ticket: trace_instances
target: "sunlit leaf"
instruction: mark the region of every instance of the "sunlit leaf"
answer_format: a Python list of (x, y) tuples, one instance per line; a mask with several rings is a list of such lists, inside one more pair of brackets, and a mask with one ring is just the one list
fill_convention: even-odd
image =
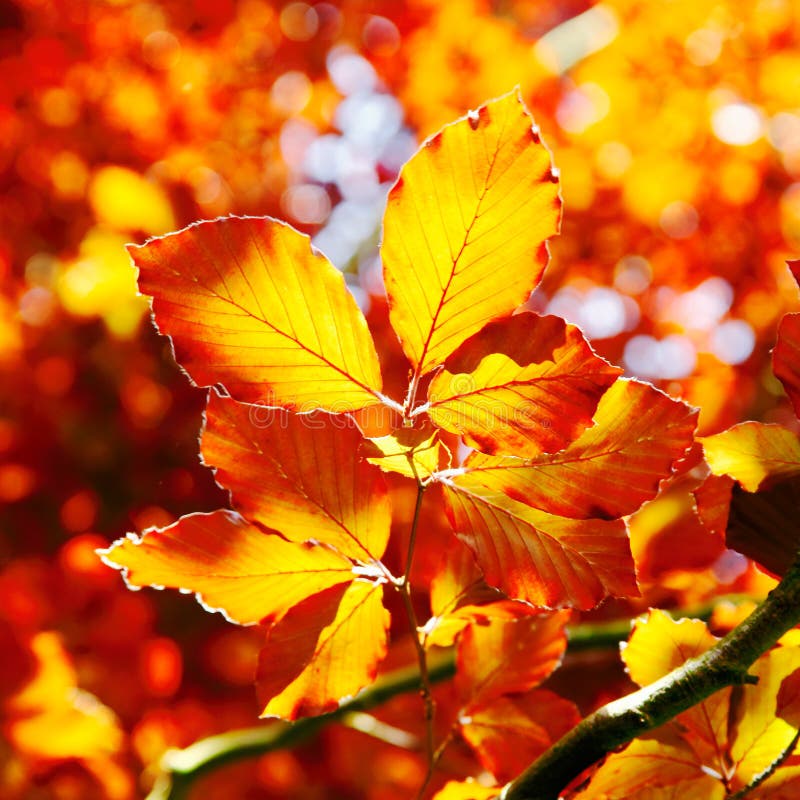
[(335, 586), (323, 591), (298, 604), (285, 616), (269, 628), (266, 641), (260, 656), (256, 680), (257, 692), (263, 716), (277, 716), (288, 719), (320, 714), (334, 709), (341, 699), (352, 696), (374, 680), (378, 665), (386, 653), (389, 616), (382, 603), (382, 585), (356, 579), (349, 587)]
[(449, 781), (433, 798), (433, 800), (495, 800), (499, 795), (502, 787), (487, 787), (478, 783), (473, 778), (469, 778), (464, 782)]
[(325, 257), (311, 249), (308, 237), (273, 219), (228, 217), (198, 224), (128, 249), (139, 271), (140, 291), (153, 297), (154, 318), (161, 332), (172, 337), (177, 360), (200, 387), (222, 383), (237, 400), (306, 411), (319, 408), (341, 413), (371, 404), (380, 396), (381, 378), (376, 352), (362, 313), (347, 290), (342, 275)]
[(735, 766), (737, 778), (743, 786), (768, 767), (783, 753), (797, 732), (795, 727), (776, 713), (778, 698), (784, 680), (800, 668), (800, 647), (777, 647), (761, 657), (749, 671), (759, 679), (757, 684), (744, 686), (737, 706), (731, 754)]
[(381, 557), (388, 541), (391, 512), (385, 481), (379, 470), (364, 461), (358, 452), (362, 442), (361, 434), (348, 417), (331, 415), (321, 412), (299, 415), (238, 403), (210, 392), (206, 414), (206, 422), (201, 441), (202, 460), (216, 468), (216, 480), (231, 492), (234, 507), (249, 519), (281, 532), (288, 539), (299, 542), (313, 539), (333, 545), (345, 555), (363, 561)]
[(125, 570), (128, 583), (135, 586), (157, 585), (197, 592), (202, 602), (213, 609), (221, 609), (232, 619), (241, 623), (255, 623), (263, 620), (280, 618), (295, 604), (314, 593), (353, 579), (351, 562), (327, 548), (285, 541), (278, 535), (267, 533), (232, 512), (222, 510), (207, 514), (186, 515), (169, 527), (149, 530), (139, 537), (120, 539), (104, 552), (105, 562)]
[(532, 457), (540, 453), (560, 451), (590, 425), (600, 397), (622, 371), (594, 354), (579, 329), (556, 317), (522, 313), (505, 320), (491, 323), (466, 341), (445, 361), (445, 368), (434, 376), (428, 392), (428, 413), (436, 425), (463, 436), (467, 444), (487, 453)]
[(744, 422), (716, 435), (701, 438), (706, 458), (715, 475), (727, 475), (737, 480), (747, 491), (754, 492), (768, 484), (776, 483), (780, 480), (800, 475), (800, 440), (796, 434), (778, 425), (755, 422)]
[[(638, 620), (628, 641), (623, 647), (622, 657), (631, 678), (642, 687), (650, 684), (682, 665), (689, 659), (700, 655), (717, 643), (718, 639), (709, 632), (705, 623), (699, 620), (683, 619), (677, 621), (661, 610), (651, 610), (645, 620)], [(718, 762), (728, 745), (728, 720), (732, 690), (728, 687), (717, 692), (678, 716), (678, 721), (706, 745), (705, 751)], [(720, 773), (724, 773), (724, 765), (720, 763), (712, 764)]]
[(588, 518), (613, 519), (631, 513), (657, 493), (660, 482), (671, 474), (675, 463), (691, 446), (697, 413), (681, 402), (672, 399), (648, 384), (619, 378), (603, 396), (595, 415), (595, 425), (587, 429), (576, 441), (561, 452), (526, 460), (472, 453), (464, 464), (465, 475), (453, 478), (454, 485), (482, 485), (488, 492), (501, 492), (518, 501), (550, 513), (578, 519)]
[(625, 523), (621, 520), (577, 520), (554, 516), (517, 502), (475, 483), (472, 474), (466, 474), (444, 487), (447, 511), (454, 531), (473, 551), (488, 583), (509, 595), (543, 607), (569, 606), (584, 609), (592, 608), (607, 596), (638, 596), (638, 591)]
[(566, 647), (566, 635), (564, 629), (570, 615), (567, 611), (537, 614), (522, 606), (517, 619), (494, 619), (484, 624), (472, 623), (462, 632), (458, 641), (456, 685), (464, 707), (481, 706), (505, 694), (524, 692), (538, 685), (553, 672), (559, 664)]
[(447, 127), (426, 142), (418, 153), (406, 164), (389, 196), (385, 218), (382, 256), (391, 322), (411, 363), (420, 375), (427, 373), (488, 322), (507, 315), (526, 300), (539, 280), (547, 261), (546, 239), (557, 232), (560, 218), (560, 200), (549, 153), (532, 127), (532, 121), (517, 93), (510, 93)]
[(500, 781), (512, 780), (549, 747), (580, 721), (580, 715), (573, 703), (545, 690), (535, 690), (520, 697), (499, 697), (479, 708), (474, 708), (459, 719), (461, 734), (477, 752), (484, 767)]
[[(425, 627), (426, 645), (448, 646), (453, 644), (458, 633), (472, 621), (483, 620), (505, 610), (502, 593), (487, 584), (471, 550), (458, 540), (454, 540), (453, 545), (447, 549), (430, 584), (430, 600), (432, 616)], [(516, 610), (511, 603), (512, 609), (504, 612), (512, 616)]]
[(369, 439), (362, 452), (368, 462), (379, 467), (384, 471), (396, 473), (419, 480), (427, 480), (439, 467), (439, 461), (441, 444), (438, 440), (436, 429), (424, 428), (400, 428), (388, 435)]
[(6, 716), (5, 733), (11, 743), (19, 752), (42, 759), (90, 759), (102, 757), (119, 751), (124, 741), (123, 732), (113, 712), (95, 697), (77, 688), (77, 675), (64, 645), (58, 635), (52, 632), (40, 632), (31, 641), (32, 653), (36, 663), (35, 671), (30, 681), (5, 704)]
[(587, 788), (577, 796), (582, 800), (668, 800), (723, 800), (726, 794), (723, 784), (708, 775), (690, 747), (676, 738), (671, 743), (652, 738), (635, 740), (619, 753), (611, 753), (593, 777)]

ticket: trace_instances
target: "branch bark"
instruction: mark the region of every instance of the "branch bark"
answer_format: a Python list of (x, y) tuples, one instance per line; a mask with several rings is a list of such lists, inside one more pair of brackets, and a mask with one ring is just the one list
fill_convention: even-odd
[(627, 696), (610, 703), (586, 718), (547, 751), (502, 791), (500, 800), (557, 800), (565, 787), (586, 769), (614, 750), (646, 732), (660, 726), (724, 687), (756, 681), (747, 671), (760, 656), (776, 643), (781, 636), (800, 622), (800, 559), (798, 557), (778, 585), (747, 619), (703, 655), (692, 659), (659, 680)]

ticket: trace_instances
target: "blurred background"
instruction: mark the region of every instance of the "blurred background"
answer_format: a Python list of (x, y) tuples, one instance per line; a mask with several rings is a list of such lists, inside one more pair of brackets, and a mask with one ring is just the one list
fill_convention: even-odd
[[(561, 172), (565, 210), (562, 235), (551, 244), (552, 262), (528, 306), (579, 323), (599, 353), (701, 409), (701, 433), (713, 433), (747, 417), (798, 427), (768, 361), (778, 321), (799, 299), (784, 259), (800, 253), (800, 6), (793, 0), (506, 0), (283, 2), (277, 0), (136, 2), (131, 0), (0, 0), (0, 653), (0, 798), (130, 798), (144, 796), (161, 753), (218, 731), (254, 723), (256, 711), (250, 680), (261, 636), (204, 613), (187, 597), (149, 591), (134, 593), (94, 553), (117, 537), (228, 503), (196, 455), (204, 397), (174, 365), (167, 341), (156, 335), (123, 245), (226, 213), (274, 215), (305, 231), (341, 270), (371, 321), (388, 360), (401, 358), (385, 324), (378, 244), (385, 197), (399, 169), (426, 137), (468, 110), (518, 85)], [(333, 788), (346, 798), (403, 796), (403, 759), (369, 765), (346, 758), (347, 740), (334, 730), (315, 753), (277, 753), (227, 773), (225, 798), (331, 798)], [(676, 592), (714, 572), (715, 580), (733, 580), (745, 567), (722, 569), (719, 550), (711, 548), (681, 566)], [(641, 536), (658, 537), (681, 517), (673, 510), (647, 517)], [(641, 574), (664, 578), (652, 559)]]

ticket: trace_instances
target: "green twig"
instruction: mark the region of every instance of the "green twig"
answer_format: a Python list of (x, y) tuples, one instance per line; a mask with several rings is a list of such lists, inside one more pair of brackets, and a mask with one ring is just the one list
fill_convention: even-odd
[[(146, 800), (183, 800), (194, 782), (222, 766), (269, 752), (293, 747), (307, 740), (328, 724), (341, 720), (354, 712), (362, 712), (381, 705), (397, 695), (421, 689), (419, 670), (413, 667), (399, 670), (383, 676), (353, 699), (345, 702), (336, 710), (324, 715), (302, 719), (294, 723), (274, 722), (250, 729), (232, 731), (201, 740), (185, 749), (169, 751), (162, 757), (161, 766), (163, 773)], [(431, 658), (428, 664), (428, 677), (431, 684), (451, 678), (455, 671), (453, 651), (446, 651)]]
[(777, 586), (751, 615), (712, 648), (650, 685), (608, 704), (586, 718), (547, 751), (504, 789), (501, 795), (502, 800), (557, 800), (562, 790), (575, 778), (610, 752), (644, 733), (665, 723), (722, 688), (757, 681), (747, 671), (753, 663), (785, 633), (800, 622), (800, 560), (798, 558)]

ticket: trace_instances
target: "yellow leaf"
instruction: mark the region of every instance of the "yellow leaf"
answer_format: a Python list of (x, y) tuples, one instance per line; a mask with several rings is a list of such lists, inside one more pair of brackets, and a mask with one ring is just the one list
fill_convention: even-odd
[[(652, 609), (644, 619), (638, 620), (628, 642), (623, 646), (622, 658), (632, 679), (642, 687), (650, 684), (682, 665), (689, 659), (700, 655), (716, 644), (718, 639), (709, 632), (705, 623), (700, 620), (688, 619), (675, 620), (663, 611)], [(723, 754), (728, 746), (728, 722), (732, 689), (728, 687), (719, 691), (676, 717), (696, 738), (696, 750), (709, 760), (709, 765), (720, 774), (725, 774), (727, 767)]]
[(761, 657), (749, 671), (759, 679), (757, 684), (744, 686), (737, 709), (731, 753), (735, 766), (735, 775), (741, 786), (748, 785), (754, 777), (771, 765), (785, 750), (798, 730), (787, 721), (776, 715), (777, 698), (783, 681), (800, 667), (800, 647), (777, 647)]
[(106, 562), (113, 566), (125, 569), (128, 583), (136, 586), (155, 585), (182, 589), (198, 593), (200, 601), (213, 609), (223, 610), (229, 618), (244, 624), (280, 618), (294, 605), (310, 595), (353, 578), (351, 562), (327, 548), (289, 542), (277, 535), (265, 532), (232, 512), (222, 510), (207, 514), (186, 515), (169, 527), (149, 530), (140, 538), (122, 538), (102, 553)]
[(715, 475), (727, 475), (735, 479), (749, 492), (758, 492), (765, 484), (800, 475), (800, 439), (792, 432), (778, 425), (750, 421), (738, 424), (719, 434), (701, 438), (706, 459)]
[(235, 399), (304, 412), (319, 408), (341, 413), (382, 401), (380, 369), (375, 348), (363, 315), (345, 286), (343, 275), (323, 256), (311, 249), (308, 237), (271, 218), (226, 218), (193, 224), (179, 232), (150, 240), (142, 246), (128, 246), (139, 273), (140, 292), (152, 296), (155, 319), (161, 332), (172, 337), (177, 359), (197, 385), (206, 386), (222, 383)]
[(374, 680), (378, 665), (386, 655), (389, 614), (382, 605), (382, 585), (356, 579), (349, 587), (331, 587), (299, 604), (269, 629), (265, 645), (261, 652), (256, 680), (257, 693), (262, 707), (261, 716), (277, 716), (288, 719), (321, 714), (335, 709), (342, 698), (352, 696)]
[(386, 436), (368, 439), (369, 446), (364, 449), (365, 454), (377, 451), (380, 455), (368, 456), (366, 460), (387, 472), (395, 472), (404, 476), (420, 480), (426, 480), (438, 469), (441, 444), (438, 440), (436, 431), (428, 429), (401, 428)]
[(594, 775), (587, 788), (578, 794), (576, 800), (723, 800), (726, 794), (723, 784), (705, 773), (695, 754), (689, 746), (677, 739), (669, 743), (655, 738), (635, 740), (620, 753), (612, 753)]
[(437, 366), (466, 339), (490, 321), (508, 315), (525, 300), (540, 279), (548, 257), (544, 241), (558, 231), (561, 203), (549, 153), (532, 127), (532, 120), (516, 92), (495, 100), (447, 127), (425, 143), (418, 153), (406, 164), (389, 196), (385, 218), (382, 253), (391, 324), (399, 336), (405, 352), (420, 377)]
[(433, 798), (433, 800), (493, 800), (498, 797), (501, 790), (501, 787), (487, 787), (478, 783), (473, 778), (469, 778), (464, 782), (449, 781)]

